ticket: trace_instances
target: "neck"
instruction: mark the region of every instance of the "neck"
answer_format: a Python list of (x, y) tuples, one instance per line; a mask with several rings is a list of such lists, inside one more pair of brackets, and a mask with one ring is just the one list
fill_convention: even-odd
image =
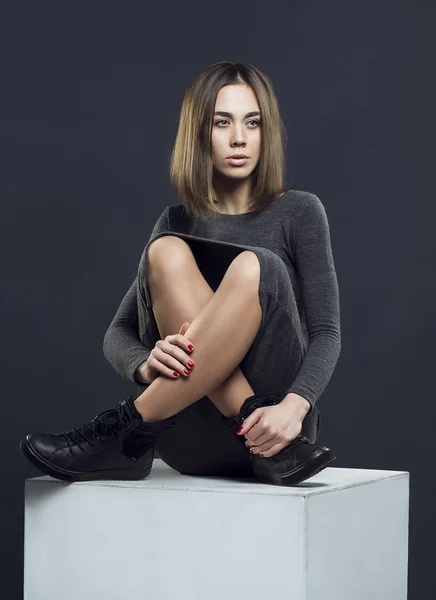
[(243, 180), (233, 180), (227, 177), (225, 178), (217, 176), (214, 181), (213, 185), (215, 197), (215, 207), (220, 213), (227, 214), (238, 214), (247, 212), (250, 196), (250, 179), (246, 178)]

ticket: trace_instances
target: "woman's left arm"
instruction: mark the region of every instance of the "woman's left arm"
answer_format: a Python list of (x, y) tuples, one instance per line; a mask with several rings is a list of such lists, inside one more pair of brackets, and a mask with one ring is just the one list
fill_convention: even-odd
[(328, 219), (323, 204), (316, 195), (309, 193), (299, 198), (299, 205), (296, 209), (296, 217), (293, 229), (293, 248), (297, 271), (300, 280), (308, 333), (308, 347), (301, 367), (295, 380), (287, 391), (286, 401), (292, 403), (300, 401), (310, 412), (326, 387), (332, 375), (341, 351), (340, 306), (338, 282), (332, 252)]

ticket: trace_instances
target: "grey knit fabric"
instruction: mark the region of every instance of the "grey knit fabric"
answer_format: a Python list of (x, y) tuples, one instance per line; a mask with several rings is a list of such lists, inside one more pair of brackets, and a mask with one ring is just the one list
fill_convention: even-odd
[[(148, 387), (135, 379), (135, 372), (138, 366), (147, 359), (159, 336), (151, 306), (151, 301), (147, 281), (147, 269), (146, 252), (151, 242), (165, 233), (178, 232), (191, 242), (210, 240), (241, 246), (265, 248), (272, 251), (282, 259), (291, 280), (301, 325), (301, 344), (304, 349), (304, 358), (301, 368), (287, 391), (296, 393), (307, 399), (313, 407), (327, 386), (339, 357), (341, 345), (339, 289), (332, 252), (328, 220), (324, 206), (316, 195), (305, 191), (289, 190), (260, 213), (220, 214), (216, 220), (194, 217), (186, 212), (183, 204), (168, 206), (159, 217), (141, 256), (137, 276), (126, 293), (104, 337), (103, 350), (105, 357), (119, 374), (138, 385), (142, 391)], [(264, 285), (268, 288), (268, 275), (264, 274)]]

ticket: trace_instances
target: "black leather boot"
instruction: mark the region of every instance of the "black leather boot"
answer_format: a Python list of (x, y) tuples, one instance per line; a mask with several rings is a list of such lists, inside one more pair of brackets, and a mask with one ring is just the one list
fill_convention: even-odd
[(147, 478), (151, 470), (154, 456), (155, 442), (160, 433), (169, 427), (173, 427), (176, 421), (175, 417), (154, 422), (144, 422), (134, 403), (134, 397), (128, 396), (127, 400), (120, 401), (114, 409), (107, 410), (99, 414), (88, 423), (79, 428), (74, 428), (58, 434), (38, 433), (30, 433), (20, 443), (21, 450), (31, 463), (43, 472), (53, 477), (72, 482), (105, 479), (134, 480)]
[(311, 444), (305, 436), (300, 435), (287, 446), (275, 455), (271, 457), (262, 457), (257, 454), (251, 454), (249, 449), (245, 445), (246, 439), (244, 435), (237, 434), (245, 419), (257, 408), (279, 404), (284, 398), (284, 393), (272, 392), (260, 395), (252, 395), (245, 400), (238, 415), (225, 418), (225, 422), (230, 432), (234, 434), (244, 446), (251, 457), (253, 471), (256, 477), (264, 483), (286, 486), (293, 486), (311, 477), (325, 468), (336, 460), (335, 454), (327, 447), (315, 444)]

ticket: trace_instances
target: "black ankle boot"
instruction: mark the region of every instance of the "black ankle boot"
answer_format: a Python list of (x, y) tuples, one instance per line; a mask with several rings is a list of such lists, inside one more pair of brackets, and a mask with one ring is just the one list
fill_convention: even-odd
[(33, 465), (50, 476), (68, 481), (83, 481), (101, 479), (110, 479), (133, 480), (146, 478), (151, 471), (154, 455), (155, 442), (162, 431), (175, 425), (176, 417), (150, 423), (144, 421), (134, 405), (134, 397), (128, 396), (127, 400), (120, 401), (114, 409), (107, 410), (99, 414), (88, 423), (79, 428), (74, 428), (58, 434), (36, 433), (28, 434), (20, 443), (21, 450)]
[(279, 404), (284, 399), (284, 393), (273, 392), (260, 395), (254, 394), (245, 400), (238, 415), (226, 418), (225, 422), (229, 431), (237, 437), (251, 456), (253, 472), (260, 481), (270, 484), (289, 486), (295, 485), (311, 477), (325, 468), (336, 460), (336, 456), (329, 448), (315, 444), (311, 444), (304, 435), (300, 435), (273, 457), (262, 457), (258, 454), (251, 454), (249, 449), (245, 445), (246, 439), (244, 435), (238, 435), (237, 431), (243, 424), (244, 420), (258, 408)]

